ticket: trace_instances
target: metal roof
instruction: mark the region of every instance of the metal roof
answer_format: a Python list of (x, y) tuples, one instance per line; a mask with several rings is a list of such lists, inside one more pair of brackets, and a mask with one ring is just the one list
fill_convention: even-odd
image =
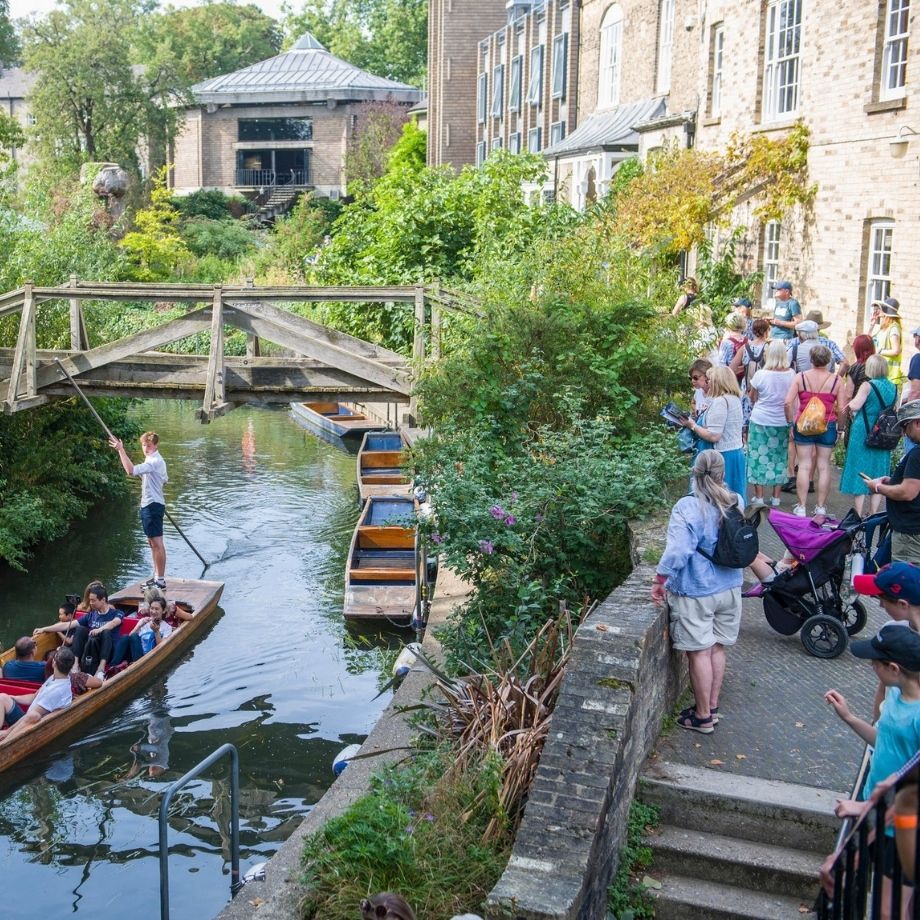
[(423, 96), (422, 91), (406, 84), (380, 77), (360, 69), (331, 54), (309, 33), (305, 33), (289, 51), (229, 74), (209, 79), (193, 86), (192, 91), (198, 103), (233, 104), (315, 101), (385, 101), (415, 103)]
[(630, 148), (638, 148), (640, 138), (633, 126), (661, 115), (665, 110), (664, 98), (654, 98), (621, 105), (610, 110), (592, 114), (567, 137), (543, 151), (545, 157), (567, 156), (590, 151)]

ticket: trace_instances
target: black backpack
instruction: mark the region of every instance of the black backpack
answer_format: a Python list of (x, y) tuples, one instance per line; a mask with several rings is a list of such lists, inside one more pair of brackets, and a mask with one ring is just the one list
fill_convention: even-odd
[[(862, 409), (863, 422), (866, 428), (865, 447), (886, 450), (892, 450), (900, 443), (903, 433), (898, 421), (894, 404), (897, 399), (897, 394), (891, 405), (882, 409), (875, 423), (870, 430), (865, 404)], [(879, 405), (883, 405), (882, 398), (875, 384), (869, 381), (871, 387), (879, 401)]]
[(759, 541), (756, 527), (744, 517), (739, 508), (733, 507), (726, 511), (721, 521), (714, 550), (711, 555), (698, 546), (697, 551), (715, 565), (728, 568), (744, 568), (753, 562), (759, 551)]

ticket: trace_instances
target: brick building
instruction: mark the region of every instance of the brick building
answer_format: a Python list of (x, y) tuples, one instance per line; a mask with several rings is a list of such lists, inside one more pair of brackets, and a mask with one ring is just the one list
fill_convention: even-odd
[[(747, 268), (763, 269), (766, 279), (789, 278), (804, 309), (820, 308), (833, 323), (831, 333), (841, 342), (865, 330), (870, 300), (890, 294), (900, 299), (905, 330), (920, 324), (920, 271), (915, 260), (920, 247), (920, 121), (909, 114), (920, 102), (914, 71), (920, 52), (920, 42), (911, 41), (911, 0), (626, 0), (571, 0), (510, 0), (502, 27), (481, 26), (455, 32), (451, 54), (460, 54), (458, 43), (477, 52), (477, 72), (466, 81), (466, 106), (474, 109), (477, 130), (463, 161), (474, 161), (499, 146), (527, 149), (538, 128), (548, 169), (543, 191), (582, 208), (603, 195), (620, 161), (632, 155), (644, 156), (667, 141), (721, 150), (735, 131), (781, 137), (799, 119), (812, 131), (808, 167), (818, 195), (811, 209), (791, 211), (781, 222), (758, 225), (750, 203), (738, 209), (734, 221), (747, 228), (739, 252)], [(539, 105), (529, 105), (531, 59), (541, 44), (543, 84)], [(442, 45), (430, 47), (432, 125), (435, 105)], [(553, 76), (554, 47), (566, 42), (566, 77)], [(437, 146), (430, 153), (432, 163), (445, 162)]]
[(398, 104), (408, 108), (423, 99), (421, 90), (365, 72), (330, 54), (312, 35), (306, 34), (287, 52), (235, 72), (198, 83), (192, 90), (197, 104), (187, 110), (172, 152), (173, 172), (172, 181), (178, 192), (190, 192), (204, 187), (249, 194), (278, 186), (315, 189), (318, 194), (335, 197), (345, 191), (344, 159), (349, 140), (360, 128), (361, 120), (375, 104)]

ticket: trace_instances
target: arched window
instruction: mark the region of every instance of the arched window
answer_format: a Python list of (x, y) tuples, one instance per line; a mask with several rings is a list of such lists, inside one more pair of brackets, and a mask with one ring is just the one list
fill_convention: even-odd
[(608, 8), (601, 23), (600, 36), (600, 58), (598, 96), (598, 108), (608, 108), (618, 104), (620, 92), (620, 75), (622, 59), (623, 13), (620, 5), (614, 4)]

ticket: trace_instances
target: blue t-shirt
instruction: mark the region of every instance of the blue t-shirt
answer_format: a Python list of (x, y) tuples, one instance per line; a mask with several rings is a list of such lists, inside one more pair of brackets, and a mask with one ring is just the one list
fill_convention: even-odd
[(94, 610), (89, 611), (78, 620), (79, 624), (91, 630), (105, 626), (116, 619), (123, 620), (123, 614), (115, 608), (111, 608), (107, 613), (100, 613)]
[(862, 798), (868, 798), (876, 784), (901, 768), (920, 750), (920, 702), (906, 702), (902, 700), (900, 688), (891, 687), (886, 692), (885, 699), (877, 725), (877, 737)]
[[(774, 298), (773, 318), (777, 320), (786, 321), (792, 320), (796, 317), (801, 315), (801, 308), (799, 302), (794, 298), (791, 297), (784, 302)], [(795, 337), (796, 333), (794, 328), (790, 328), (774, 326), (771, 333), (772, 339), (790, 339)]]
[(43, 662), (29, 661), (21, 661), (13, 660), (3, 665), (2, 672), (4, 678), (10, 680), (19, 680), (45, 682), (45, 666)]

